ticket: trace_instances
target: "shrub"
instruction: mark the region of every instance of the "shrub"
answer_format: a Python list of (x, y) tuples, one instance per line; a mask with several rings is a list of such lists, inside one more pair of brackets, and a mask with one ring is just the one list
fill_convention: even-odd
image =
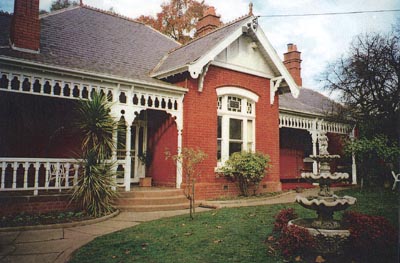
[(115, 174), (111, 163), (97, 163), (93, 160), (95, 153), (89, 152), (83, 160), (82, 167), (83, 165), (83, 175), (78, 178), (78, 182), (73, 189), (71, 200), (75, 200), (81, 209), (85, 210), (90, 215), (96, 217), (104, 215), (112, 212), (116, 209), (113, 204), (113, 199), (117, 196), (117, 192), (112, 189), (116, 187), (115, 179), (113, 178)]
[(278, 247), (284, 257), (289, 257), (301, 255), (305, 255), (311, 250), (315, 248), (316, 244), (314, 237), (307, 230), (303, 228), (298, 227), (294, 225), (289, 226), (285, 227), (281, 230), (281, 234), (278, 240)]
[(107, 100), (106, 96), (95, 92), (90, 100), (80, 100), (77, 106), (76, 111), (75, 127), (81, 135), (82, 139), (81, 146), (83, 159), (82, 164), (83, 170), (83, 174), (79, 177), (77, 185), (74, 186), (71, 201), (75, 201), (89, 214), (96, 217), (110, 212), (115, 209), (112, 200), (116, 197), (117, 193), (113, 190), (116, 186), (115, 181), (113, 178), (116, 174), (112, 164), (107, 160), (111, 157), (111, 153), (116, 150), (115, 143), (112, 136), (117, 127), (117, 123), (110, 114), (111, 110), (111, 105)]
[(352, 253), (367, 259), (368, 257), (390, 254), (397, 240), (396, 229), (390, 224), (388, 220), (380, 216), (372, 216), (350, 211), (343, 214), (343, 224), (349, 228), (350, 232), (349, 249), (351, 249)]
[(298, 218), (298, 216), (296, 212), (295, 212), (293, 208), (288, 208), (290, 209), (282, 209), (279, 213), (274, 216), (275, 219), (273, 231), (276, 232), (280, 232), (286, 227), (287, 227), (289, 221), (294, 219)]
[(269, 164), (270, 160), (269, 156), (261, 153), (243, 152), (236, 152), (231, 155), (230, 159), (226, 161), (225, 165), (222, 169), (222, 173), (226, 176), (233, 178), (237, 181), (242, 195), (247, 196), (249, 195), (249, 186), (251, 185), (255, 186), (254, 193), (262, 179), (266, 176), (266, 171), (271, 165)]

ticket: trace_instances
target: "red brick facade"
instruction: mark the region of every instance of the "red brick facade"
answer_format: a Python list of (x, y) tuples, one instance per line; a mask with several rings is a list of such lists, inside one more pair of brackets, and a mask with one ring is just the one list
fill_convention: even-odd
[(176, 187), (176, 167), (171, 158), (167, 159), (165, 152), (168, 151), (173, 155), (177, 152), (177, 127), (174, 119), (169, 115), (162, 111), (150, 111), (149, 117), (151, 120), (149, 127), (149, 131), (148, 150), (152, 156), (152, 161), (151, 165), (148, 169), (146, 175), (152, 178), (152, 184), (156, 186)]
[(276, 191), (281, 190), (279, 174), (279, 145), (278, 106), (278, 96), (275, 97), (275, 103), (271, 106), (269, 95), (269, 79), (264, 78), (217, 67), (211, 65), (204, 80), (204, 88), (202, 92), (198, 92), (198, 80), (187, 77), (186, 79), (178, 81), (176, 84), (189, 89), (184, 100), (184, 110), (183, 147), (201, 148), (209, 157), (201, 165), (202, 176), (197, 180), (196, 194), (198, 199), (210, 198), (235, 194), (239, 193), (234, 183), (223, 177), (219, 177), (214, 170), (217, 165), (217, 98), (216, 89), (220, 87), (236, 87), (245, 89), (257, 94), (260, 100), (256, 103), (256, 118), (255, 122), (256, 132), (256, 150), (270, 155), (272, 167), (260, 186), (259, 191)]

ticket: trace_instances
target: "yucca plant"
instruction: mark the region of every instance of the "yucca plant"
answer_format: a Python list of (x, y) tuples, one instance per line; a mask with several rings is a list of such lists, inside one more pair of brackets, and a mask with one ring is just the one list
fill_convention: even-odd
[(72, 197), (72, 201), (75, 201), (91, 215), (95, 217), (106, 214), (114, 210), (112, 200), (116, 197), (115, 184), (113, 177), (115, 174), (112, 163), (109, 160), (115, 147), (112, 135), (117, 126), (117, 124), (110, 114), (110, 109), (111, 105), (104, 95), (95, 93), (90, 100), (80, 100), (77, 106), (75, 126), (82, 137), (81, 150), (82, 148), (82, 162), (83, 172), (73, 190)]

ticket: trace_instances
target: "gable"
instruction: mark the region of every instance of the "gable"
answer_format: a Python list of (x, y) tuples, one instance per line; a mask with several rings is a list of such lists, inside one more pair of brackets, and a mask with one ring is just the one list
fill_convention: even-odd
[(258, 48), (258, 44), (252, 39), (247, 36), (243, 35), (237, 39), (233, 42), (219, 54), (216, 57), (213, 63), (218, 66), (227, 68), (242, 72), (264, 77), (271, 78), (275, 76), (275, 75), (272, 69), (268, 64), (265, 58)]

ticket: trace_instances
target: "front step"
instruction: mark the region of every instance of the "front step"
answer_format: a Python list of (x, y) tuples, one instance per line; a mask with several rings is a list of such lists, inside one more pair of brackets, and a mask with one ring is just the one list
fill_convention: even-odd
[(189, 206), (189, 202), (184, 195), (182, 189), (151, 189), (153, 188), (145, 189), (141, 188), (132, 189), (130, 192), (120, 192), (119, 197), (115, 202), (118, 209), (122, 211), (143, 212), (152, 212), (161, 211), (178, 210), (187, 209)]

